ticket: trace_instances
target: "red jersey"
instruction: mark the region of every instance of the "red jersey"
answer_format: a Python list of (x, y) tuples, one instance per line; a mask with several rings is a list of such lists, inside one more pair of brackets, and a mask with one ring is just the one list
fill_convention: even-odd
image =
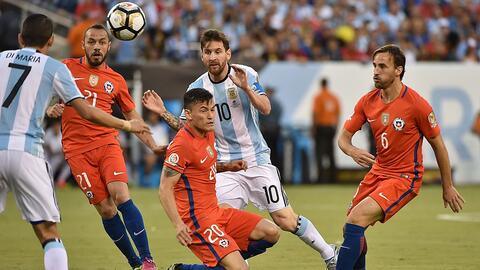
[(186, 126), (179, 130), (175, 137), (168, 147), (165, 160), (164, 165), (182, 174), (181, 179), (175, 184), (174, 191), (176, 204), (179, 214), (184, 222), (188, 225), (197, 225), (199, 220), (218, 211), (218, 204), (215, 187), (216, 179), (216, 167), (217, 153), (214, 146), (214, 132), (208, 132), (205, 137), (200, 137), (192, 132), (190, 126)]
[[(120, 107), (122, 111), (126, 113), (135, 109), (135, 105), (128, 91), (127, 85), (123, 77), (106, 65), (99, 69), (92, 68), (87, 65), (85, 57), (74, 59), (66, 59), (63, 61), (71, 72), (79, 89), (86, 99), (91, 105), (100, 109), (108, 113), (112, 113), (112, 105), (116, 102)], [(83, 153), (104, 145), (111, 144), (119, 144), (117, 137), (118, 133), (117, 129), (100, 126), (82, 118), (72, 106), (65, 106), (62, 118), (62, 143), (66, 159), (78, 154)]]
[(430, 104), (415, 91), (404, 84), (402, 90), (398, 97), (390, 103), (386, 104), (381, 100), (381, 90), (377, 89), (371, 91), (362, 97), (358, 102), (355, 107), (353, 115), (346, 121), (344, 126), (347, 131), (354, 133), (360, 129), (365, 122), (369, 123), (375, 139), (377, 153), (376, 162), (370, 171), (375, 174), (407, 179), (421, 179), (424, 170), (423, 163), (422, 148), (423, 136), (429, 138), (433, 138), (440, 134), (440, 129)]

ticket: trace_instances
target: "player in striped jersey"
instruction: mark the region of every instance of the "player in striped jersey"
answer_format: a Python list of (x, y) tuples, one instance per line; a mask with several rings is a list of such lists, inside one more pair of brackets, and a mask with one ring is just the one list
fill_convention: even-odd
[(23, 217), (32, 224), (33, 229), (44, 249), (44, 264), (46, 270), (61, 270), (68, 269), (67, 255), (55, 225), (61, 220), (53, 188), (53, 181), (43, 154), (43, 142), (44, 130), (42, 125), (46, 109), (53, 95), (57, 95), (67, 104), (71, 105), (82, 117), (98, 124), (124, 130), (137, 132), (148, 131), (148, 127), (141, 121), (125, 121), (114, 117), (88, 105), (76, 86), (70, 72), (64, 64), (46, 55), (53, 42), (53, 22), (43, 14), (32, 14), (23, 22), (22, 31), (19, 36), (19, 43), (23, 49), (6, 51), (0, 53), (0, 120), (0, 189), (0, 213), (5, 209), (7, 191), (12, 190)]
[[(336, 261), (333, 247), (327, 244), (315, 227), (306, 217), (298, 215), (294, 212), (281, 185), (277, 168), (270, 163), (270, 151), (260, 131), (258, 123), (258, 112), (267, 115), (270, 111), (270, 102), (259, 82), (257, 72), (248, 66), (240, 65), (230, 65), (231, 52), (228, 40), (224, 34), (217, 30), (206, 30), (200, 39), (201, 49), (201, 59), (208, 71), (191, 84), (188, 89), (201, 88), (207, 89), (214, 97), (216, 111), (215, 124), (215, 137), (219, 163), (235, 160), (247, 160), (249, 168), (245, 171), (218, 173), (216, 189), (218, 198), (223, 207), (245, 208), (250, 201), (259, 209), (267, 209), (275, 223), (283, 230), (294, 233), (307, 244), (320, 253), (327, 265), (327, 269), (335, 269)], [(144, 99), (152, 103), (144, 103), (146, 107), (159, 114), (173, 129), (177, 130), (183, 125), (182, 121), (167, 111), (160, 97), (154, 91), (149, 91), (144, 94)]]

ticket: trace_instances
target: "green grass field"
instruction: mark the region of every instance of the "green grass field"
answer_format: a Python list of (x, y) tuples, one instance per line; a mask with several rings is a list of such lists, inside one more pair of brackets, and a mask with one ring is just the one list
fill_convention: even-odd
[[(440, 186), (423, 186), (419, 196), (386, 224), (378, 224), (367, 231), (369, 250), (367, 258), (368, 269), (480, 269), (480, 186), (467, 186), (458, 188), (468, 202), (462, 215), (454, 215), (464, 221), (449, 221), (437, 219), (439, 215), (452, 213), (443, 207)], [(98, 214), (89, 204), (78, 189), (68, 188), (57, 191), (63, 219), (59, 227), (69, 256), (70, 269), (129, 269), (126, 261), (103, 230)], [(352, 185), (338, 186), (287, 186), (287, 193), (296, 212), (307, 216), (317, 227), (328, 242), (341, 243), (345, 211), (356, 187)], [(43, 252), (28, 223), (22, 221), (11, 194), (9, 194), (6, 211), (0, 215), (0, 269), (43, 269)], [(151, 250), (160, 270), (175, 262), (197, 263), (197, 259), (188, 250), (177, 243), (173, 229), (164, 213), (158, 200), (156, 190), (138, 189), (131, 189), (132, 197), (142, 212), (148, 232)], [(251, 269), (300, 269), (305, 270), (324, 269), (324, 263), (316, 253), (293, 235), (283, 232), (279, 243), (265, 254), (249, 260)]]

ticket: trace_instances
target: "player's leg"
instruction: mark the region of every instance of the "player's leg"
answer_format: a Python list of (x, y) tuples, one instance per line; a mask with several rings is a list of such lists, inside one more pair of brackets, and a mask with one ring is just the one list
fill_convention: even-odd
[(145, 270), (156, 269), (155, 263), (153, 262), (149, 246), (147, 234), (144, 223), (143, 218), (141, 213), (130, 197), (127, 184), (128, 180), (128, 176), (122, 150), (119, 146), (115, 145), (106, 146), (100, 162), (100, 172), (107, 185), (108, 192), (112, 198), (113, 201), (122, 215), (125, 226), (136, 247), (143, 262), (143, 269)]
[(120, 251), (122, 252), (128, 261), (129, 265), (133, 268), (141, 266), (142, 262), (135, 252), (126, 231), (126, 228), (121, 218), (104, 182), (102, 180), (98, 167), (91, 164), (97, 164), (98, 156), (104, 153), (98, 148), (83, 154), (72, 157), (67, 160), (77, 184), (84, 193), (90, 202), (95, 208), (101, 217), (103, 226), (106, 232)]
[(117, 208), (111, 197), (109, 197), (94, 205), (101, 217), (103, 226), (106, 232), (112, 240), (117, 247), (127, 259), (131, 267), (134, 268), (138, 267), (142, 265), (142, 261), (137, 255), (133, 247), (127, 234), (127, 231), (125, 226), (117, 211)]
[(167, 270), (226, 270), (247, 270), (249, 269), (248, 265), (241, 255), (239, 251), (235, 251), (223, 257), (217, 266), (207, 266), (203, 264), (175, 264), (169, 267)]
[(383, 211), (380, 205), (370, 197), (366, 197), (357, 205), (353, 208), (347, 218), (347, 222), (344, 228), (344, 240), (340, 248), (337, 263), (337, 270), (352, 270), (357, 263), (357, 268), (365, 261), (366, 249), (366, 242), (364, 232), (367, 227), (372, 224), (383, 219)]
[(290, 232), (298, 236), (301, 240), (314, 249), (319, 252), (323, 259), (328, 261), (334, 257), (334, 250), (324, 239), (310, 220), (303, 216), (297, 215), (289, 204), (287, 196), (283, 188), (280, 183), (278, 170), (272, 165), (268, 164), (251, 168), (244, 174), (247, 179), (244, 181), (248, 184), (250, 199), (259, 209), (267, 209), (274, 222), (283, 230)]
[[(249, 236), (248, 247), (244, 250), (241, 251), (241, 254), (244, 259), (247, 259), (258, 255), (264, 253), (267, 249), (271, 247), (279, 241), (280, 235), (280, 230), (275, 224), (270, 221), (266, 219), (261, 219), (261, 221), (257, 223), (254, 229)], [(237, 240), (237, 244), (241, 245)]]
[[(23, 218), (30, 222), (44, 250), (44, 264), (46, 270), (64, 270), (68, 269), (68, 261), (67, 254), (55, 225), (60, 221), (60, 215), (55, 198), (55, 194), (53, 188), (53, 180), (48, 171), (48, 164), (42, 159), (27, 153), (16, 151), (0, 151), (0, 163), (4, 165), (0, 171), (1, 177), (8, 181), (8, 186), (14, 194), (17, 204), (21, 211)], [(24, 166), (28, 163), (28, 169)]]

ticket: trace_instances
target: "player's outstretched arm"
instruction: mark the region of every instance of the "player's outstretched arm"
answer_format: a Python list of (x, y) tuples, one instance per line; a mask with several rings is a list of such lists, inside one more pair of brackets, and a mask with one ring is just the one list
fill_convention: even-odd
[(46, 115), (50, 118), (59, 118), (63, 114), (64, 108), (64, 104), (57, 103), (47, 108)]
[(462, 209), (465, 202), (463, 198), (455, 188), (453, 184), (451, 172), (451, 168), (447, 150), (443, 141), (441, 134), (433, 138), (427, 138), (433, 150), (440, 170), (442, 183), (443, 195), (444, 206), (446, 209), (447, 205), (452, 209), (452, 211), (457, 213)]
[(167, 111), (161, 98), (154, 90), (147, 90), (144, 94), (142, 100), (143, 105), (148, 109), (160, 115), (169, 126), (176, 131), (183, 127), (184, 123), (177, 117), (171, 113)]
[(249, 98), (253, 106), (261, 113), (265, 115), (270, 114), (271, 109), (271, 105), (269, 100), (266, 95), (262, 95), (255, 93), (248, 83), (246, 71), (242, 68), (235, 65), (230, 66), (235, 70), (235, 75), (229, 75), (230, 79), (234, 82), (234, 84), (243, 89)]
[[(157, 146), (156, 142), (153, 138), (151, 133), (136, 133), (135, 135), (149, 148), (153, 151)], [(127, 120), (137, 120), (144, 123), (143, 119), (141, 117), (135, 109), (131, 111), (122, 113)]]
[(375, 157), (366, 150), (357, 148), (358, 147), (353, 146), (352, 141), (353, 133), (350, 132), (343, 128), (340, 134), (338, 141), (338, 145), (341, 150), (347, 155), (351, 157), (358, 164), (363, 167), (368, 168), (372, 166), (375, 162)]
[(235, 161), (227, 162), (221, 162), (223, 163), (217, 162), (216, 167), (217, 173), (228, 171), (232, 171), (233, 172), (242, 170), (246, 170), (248, 167), (247, 161), (241, 160), (233, 160)]
[(161, 177), (159, 191), (159, 198), (162, 205), (167, 215), (171, 222), (174, 226), (176, 230), (177, 236), (177, 240), (184, 246), (190, 245), (192, 241), (190, 228), (184, 223), (178, 213), (175, 201), (174, 192), (174, 188), (175, 184), (179, 181), (180, 177), (180, 173), (172, 169), (167, 166), (164, 166)]
[(126, 121), (115, 117), (99, 109), (88, 104), (85, 100), (81, 98), (77, 98), (70, 102), (70, 103), (79, 114), (83, 118), (92, 122), (96, 124), (104, 126), (123, 130), (129, 132), (141, 133), (145, 132), (150, 133), (150, 128), (142, 121), (134, 120)]

